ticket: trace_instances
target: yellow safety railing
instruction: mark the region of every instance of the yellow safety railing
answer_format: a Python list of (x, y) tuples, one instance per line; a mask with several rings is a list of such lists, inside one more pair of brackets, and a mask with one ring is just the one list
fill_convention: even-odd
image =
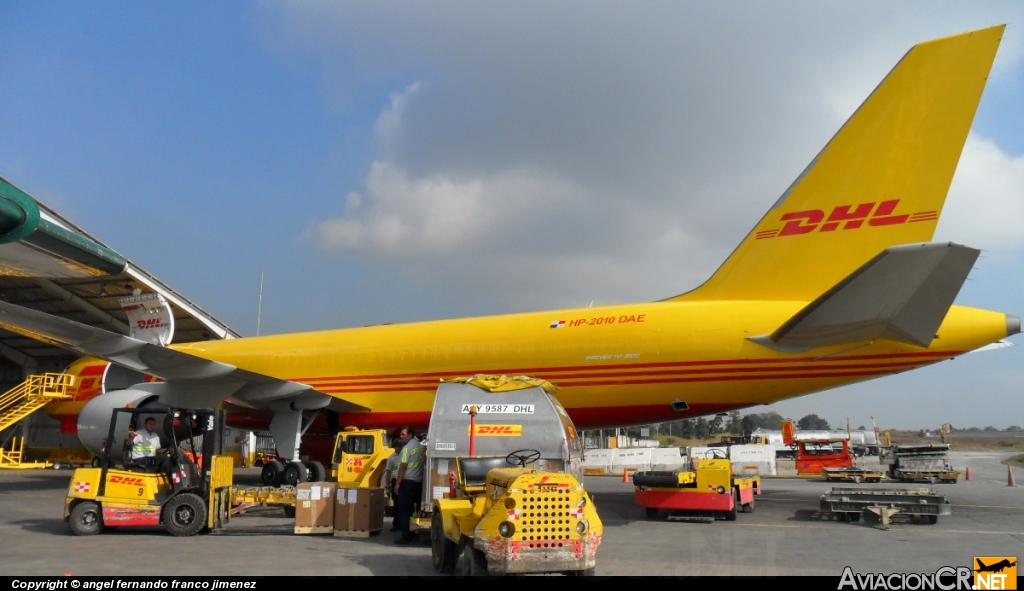
[(70, 374), (47, 373), (29, 376), (24, 382), (0, 395), (0, 432), (43, 407), (49, 402), (68, 398), (67, 389), (74, 383), (74, 376)]
[(0, 466), (11, 465), (17, 465), (21, 463), (23, 455), (24, 443), (24, 438), (15, 437), (12, 442), (10, 451), (0, 448)]

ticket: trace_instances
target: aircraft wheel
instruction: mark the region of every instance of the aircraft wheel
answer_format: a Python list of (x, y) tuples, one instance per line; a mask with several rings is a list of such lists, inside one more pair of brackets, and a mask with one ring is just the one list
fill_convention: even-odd
[(282, 476), (282, 483), (293, 486), (302, 483), (307, 482), (309, 477), (309, 471), (303, 463), (296, 461), (291, 461), (285, 467)]
[(327, 480), (325, 467), (321, 462), (315, 461), (305, 463), (305, 465), (309, 474), (308, 478), (310, 482), (323, 482)]
[(68, 522), (71, 530), (75, 535), (82, 536), (87, 536), (99, 534), (104, 530), (101, 506), (93, 501), (82, 501), (72, 509)]
[(445, 534), (443, 526), (443, 518), (439, 510), (435, 509), (434, 513), (431, 520), (431, 530), (430, 528), (432, 561), (435, 569), (440, 573), (446, 574), (454, 572), (459, 556), (459, 545), (448, 540)]
[(475, 549), (472, 545), (472, 541), (470, 540), (463, 545), (462, 568), (462, 576), (487, 576), (488, 573), (486, 557), (483, 552)]
[(168, 532), (175, 536), (181, 537), (192, 536), (198, 533), (206, 526), (207, 516), (207, 507), (202, 498), (192, 493), (184, 493), (176, 496), (167, 503), (163, 512), (163, 521)]
[(279, 461), (273, 460), (268, 462), (265, 462), (261, 471), (261, 482), (266, 486), (271, 486), (276, 487), (281, 485), (284, 471), (284, 465)]

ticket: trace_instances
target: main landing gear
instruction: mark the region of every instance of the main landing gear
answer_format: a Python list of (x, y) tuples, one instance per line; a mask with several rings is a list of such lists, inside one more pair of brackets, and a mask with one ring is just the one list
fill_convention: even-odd
[(261, 482), (267, 486), (295, 485), (305, 482), (321, 482), (326, 480), (326, 470), (323, 464), (319, 462), (305, 462), (291, 461), (285, 464), (278, 460), (272, 460), (264, 464), (261, 474)]

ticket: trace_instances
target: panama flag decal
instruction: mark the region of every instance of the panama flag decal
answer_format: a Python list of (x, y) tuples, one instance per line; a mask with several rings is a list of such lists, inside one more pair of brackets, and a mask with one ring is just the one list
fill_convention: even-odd
[(557, 321), (552, 321), (550, 328), (554, 329), (555, 328), (560, 328), (564, 327), (566, 321), (562, 320), (555, 320)]

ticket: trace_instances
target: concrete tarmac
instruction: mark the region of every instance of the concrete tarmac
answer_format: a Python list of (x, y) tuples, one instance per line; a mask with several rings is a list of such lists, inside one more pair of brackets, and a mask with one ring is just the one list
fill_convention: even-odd
[[(1007, 454), (959, 451), (950, 458), (955, 469), (971, 468), (972, 481), (930, 485), (953, 503), (953, 515), (940, 517), (936, 525), (915, 524), (898, 517), (886, 532), (874, 518), (854, 523), (840, 522), (818, 510), (820, 494), (838, 484), (803, 478), (764, 479), (764, 493), (756, 498), (754, 514), (740, 514), (736, 522), (693, 523), (645, 519), (645, 511), (634, 504), (632, 486), (614, 477), (588, 477), (585, 484), (594, 498), (605, 527), (604, 540), (598, 552), (597, 575), (748, 576), (811, 575), (839, 576), (847, 565), (856, 573), (933, 572), (943, 566), (970, 566), (974, 556), (1024, 556), (1024, 486), (1007, 487), (1006, 466), (999, 463)], [(158, 528), (117, 528), (92, 537), (75, 537), (60, 518), (71, 470), (36, 470), (32, 471), (0, 471), (0, 575), (161, 575), (165, 576), (226, 575), (374, 575), (433, 576), (429, 542), (411, 546), (396, 546), (389, 531), (366, 539), (292, 534), (292, 523), (280, 509), (257, 508), (233, 519), (221, 534), (175, 539)], [(257, 469), (242, 469), (235, 474), (238, 484), (258, 485)], [(927, 486), (883, 483), (864, 487)], [(877, 465), (877, 458), (866, 458), (867, 466)], [(1014, 473), (1024, 485), (1024, 473)]]

